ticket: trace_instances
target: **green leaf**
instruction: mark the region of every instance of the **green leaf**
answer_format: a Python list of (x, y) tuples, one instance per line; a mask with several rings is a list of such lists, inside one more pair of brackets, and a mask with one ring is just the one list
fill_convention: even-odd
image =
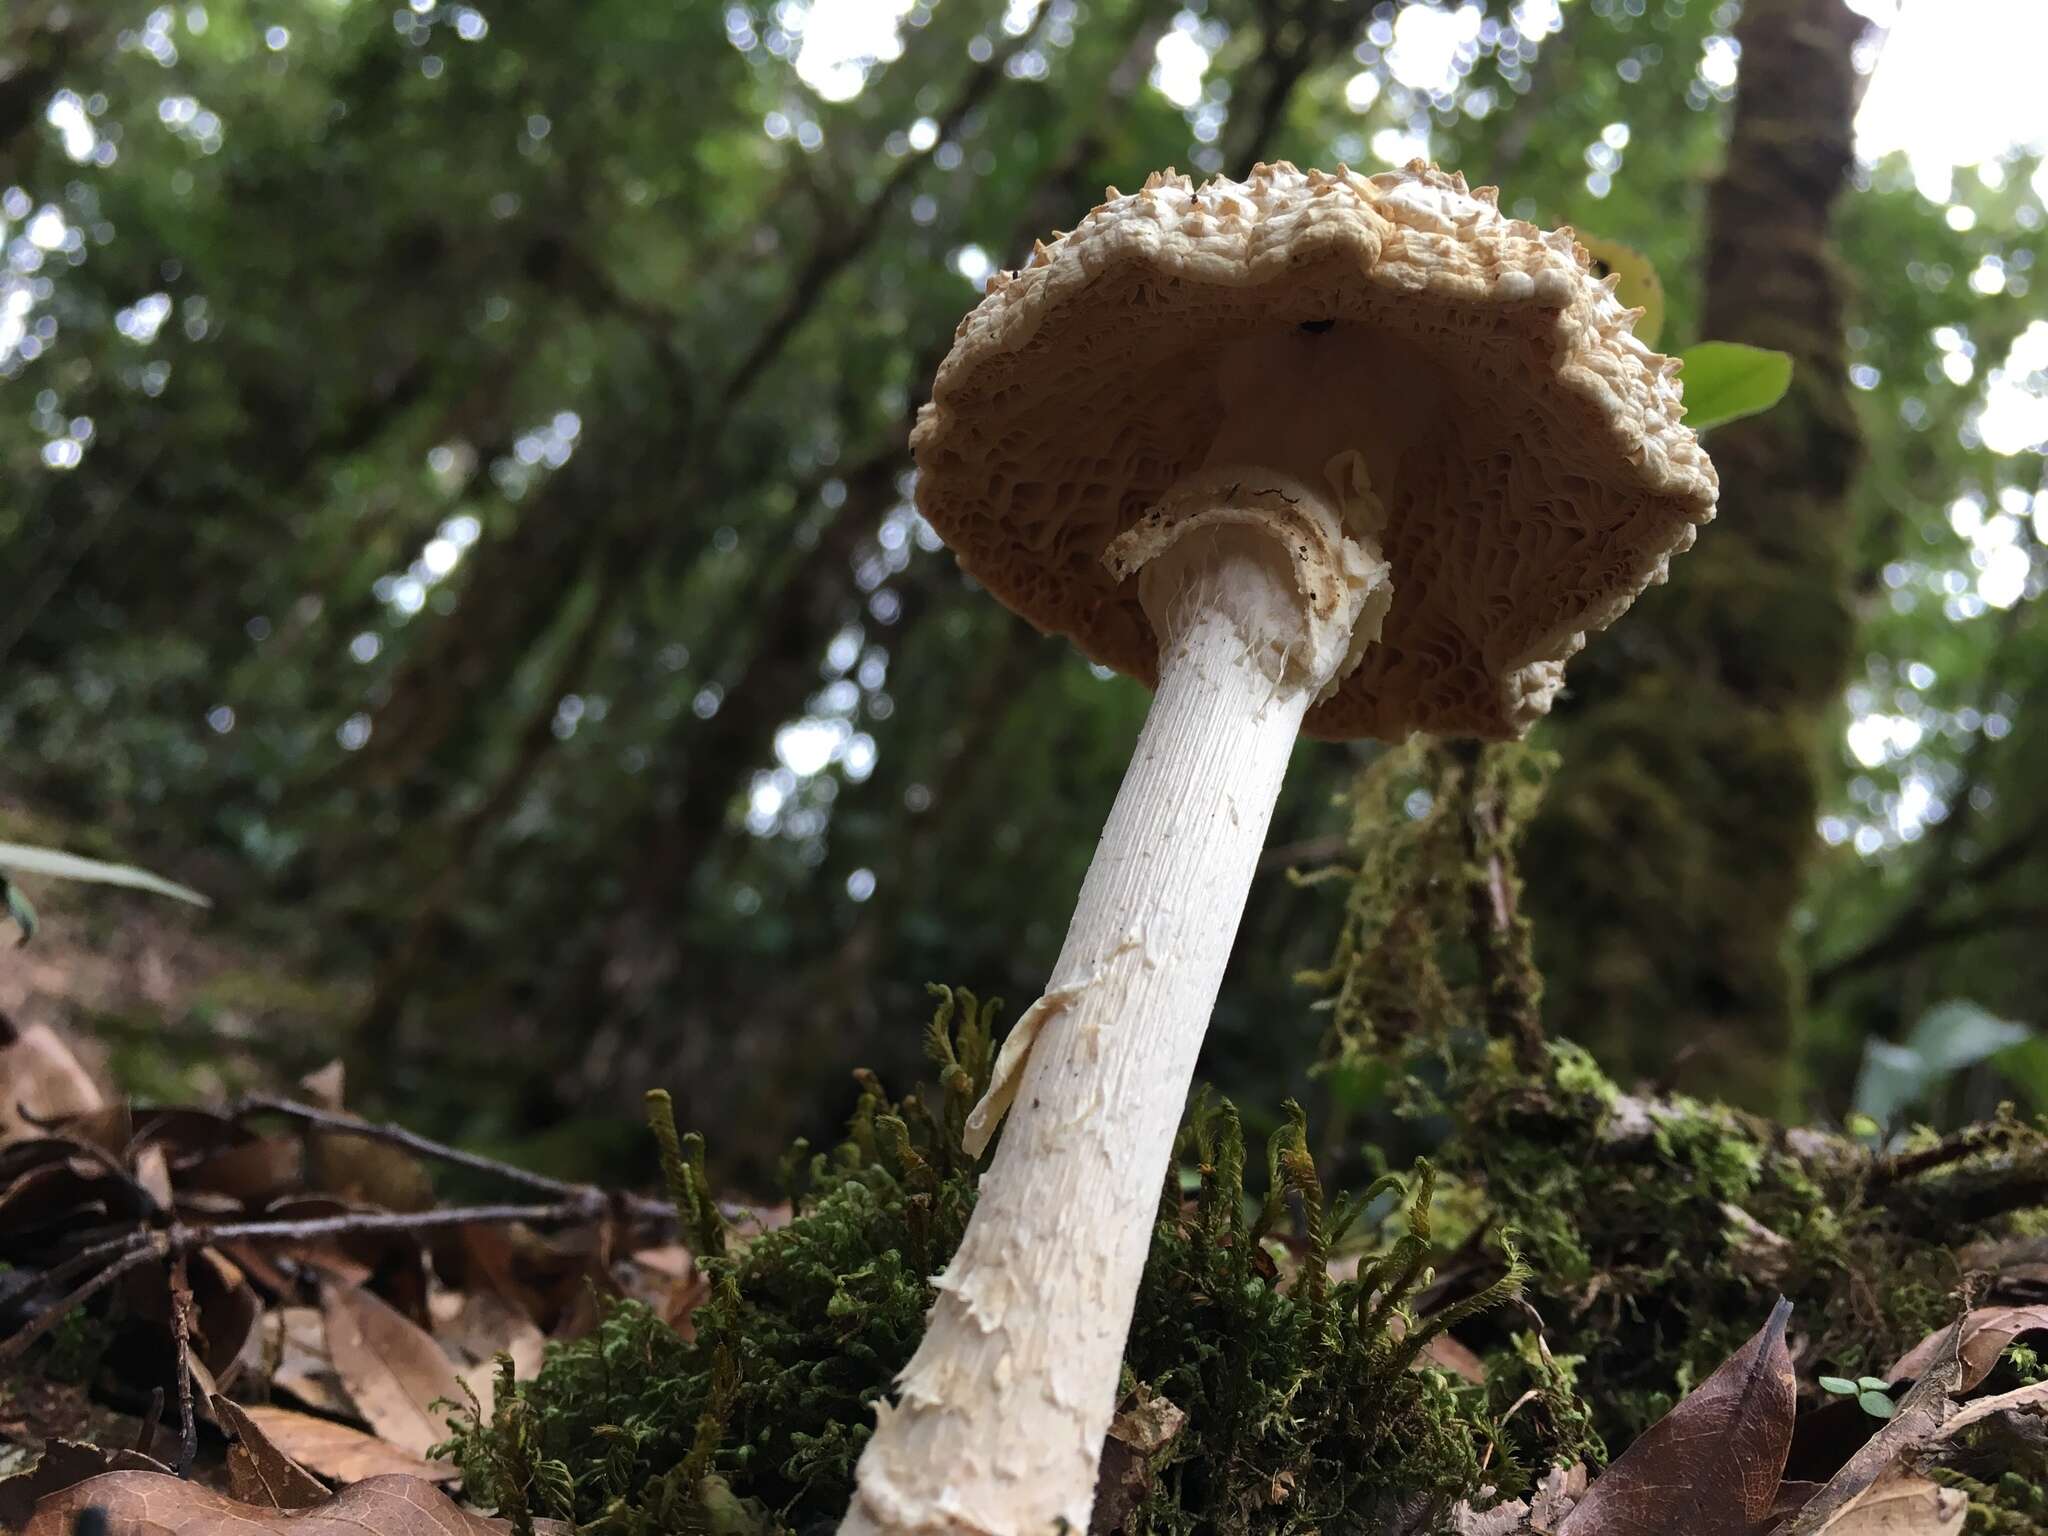
[(1879, 1392), (1865, 1391), (1858, 1395), (1858, 1405), (1870, 1416), (1880, 1419), (1890, 1419), (1896, 1411), (1895, 1405), (1887, 1395)]
[(1867, 1040), (1853, 1099), (1854, 1110), (1884, 1125), (1893, 1121), (1903, 1109), (1926, 1098), (1952, 1076), (1986, 1061), (2020, 1050), (2039, 1039), (2028, 1026), (1996, 1017), (1973, 1002), (1957, 999), (1939, 1004), (1919, 1017), (1903, 1043)]
[(1920, 1016), (1905, 1042), (1934, 1069), (1944, 1073), (1963, 1070), (2034, 1037), (2029, 1026), (1997, 1017), (1975, 1003), (1961, 999), (1943, 1002)]
[(1665, 314), (1665, 296), (1661, 279), (1647, 256), (1629, 245), (1605, 237), (1581, 233), (1576, 237), (1594, 259), (1600, 275), (1616, 274), (1621, 278), (1615, 296), (1623, 305), (1645, 311), (1633, 327), (1633, 334), (1646, 345), (1654, 347), (1661, 332)]
[(1684, 366), (1682, 375), (1687, 425), (1699, 431), (1769, 409), (1784, 396), (1792, 376), (1792, 360), (1788, 353), (1729, 342), (1700, 342), (1680, 353)]
[(0, 872), (0, 900), (4, 900), (5, 911), (21, 930), (19, 945), (25, 945), (37, 934), (38, 922), (35, 908), (25, 895), (6, 876), (4, 872)]
[(1859, 1390), (1856, 1383), (1846, 1378), (1825, 1375), (1818, 1378), (1818, 1385), (1826, 1392), (1837, 1395), (1855, 1395)]
[(1857, 1386), (1865, 1391), (1888, 1393), (1890, 1389), (1890, 1381), (1885, 1379), (1866, 1376), (1858, 1378)]
[(2048, 1037), (2037, 1036), (1999, 1053), (1992, 1059), (1999, 1072), (2016, 1086), (2036, 1110), (2048, 1112)]
[(0, 870), (138, 889), (204, 907), (212, 905), (210, 899), (201, 893), (134, 866), (114, 864), (53, 850), (0, 842)]

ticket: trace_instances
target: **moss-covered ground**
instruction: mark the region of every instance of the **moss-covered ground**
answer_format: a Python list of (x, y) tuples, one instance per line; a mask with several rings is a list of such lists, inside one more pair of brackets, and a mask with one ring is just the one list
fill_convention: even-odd
[[(1325, 1189), (1297, 1106), (1257, 1156), (1227, 1101), (1197, 1096), (1160, 1209), (1126, 1362), (1123, 1409), (1106, 1456), (1095, 1527), (1132, 1533), (1429, 1531), (1460, 1501), (1515, 1494), (1554, 1462), (1602, 1464), (1752, 1334), (1779, 1294), (1792, 1299), (1801, 1375), (1874, 1373), (1955, 1312), (1964, 1247), (2037, 1231), (2048, 1190), (2048, 1131), (2012, 1118), (1884, 1152), (1829, 1133), (1789, 1131), (1711, 1104), (1620, 1091), (1580, 1049), (1543, 1039), (1513, 854), (1545, 766), (1526, 751), (1415, 747), (1385, 756), (1362, 782), (1344, 936), (1330, 966), (1310, 978), (1331, 1014), (1329, 1064), (1341, 1072), (1371, 1066), (1435, 1143), (1429, 1161), (1343, 1194)], [(685, 1338), (638, 1304), (618, 1303), (588, 1337), (554, 1347), (538, 1379), (501, 1389), (491, 1423), (463, 1422), (453, 1444), (472, 1495), (515, 1519), (570, 1518), (609, 1536), (830, 1531), (845, 1507), (873, 1408), (915, 1346), (931, 1291), (973, 1208), (975, 1165), (960, 1148), (960, 1126), (990, 1070), (996, 1007), (942, 988), (926, 1041), (935, 1083), (898, 1099), (867, 1076), (845, 1140), (827, 1153), (798, 1146), (785, 1166), (791, 1221), (741, 1240), (720, 1218), (699, 1145), (653, 1114), (670, 1188), (711, 1287)], [(1980, 1529), (2040, 1531), (2040, 1489), (1972, 1487)]]

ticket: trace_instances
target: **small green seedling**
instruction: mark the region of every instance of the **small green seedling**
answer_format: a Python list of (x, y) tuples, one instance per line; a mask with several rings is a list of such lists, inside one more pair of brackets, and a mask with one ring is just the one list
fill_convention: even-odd
[(1891, 1384), (1884, 1379), (1867, 1376), (1853, 1380), (1834, 1376), (1820, 1376), (1817, 1384), (1830, 1395), (1853, 1397), (1864, 1412), (1880, 1420), (1891, 1418), (1897, 1409), (1889, 1394)]

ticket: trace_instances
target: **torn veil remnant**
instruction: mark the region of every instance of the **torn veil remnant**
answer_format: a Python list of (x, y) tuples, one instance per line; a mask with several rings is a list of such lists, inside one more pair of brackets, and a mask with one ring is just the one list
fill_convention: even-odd
[(1584, 634), (1611, 623), (1713, 514), (1715, 474), (1682, 417), (1676, 365), (1633, 339), (1632, 320), (1570, 236), (1501, 216), (1494, 193), (1419, 163), (1375, 177), (1259, 165), (1245, 183), (1155, 175), (1138, 194), (1112, 197), (1016, 273), (999, 273), (959, 330), (914, 434), (918, 505), (972, 576), (1022, 616), (1157, 689), (1045, 996), (1020, 1022), (969, 1135), (984, 1143), (1007, 1108), (1007, 1128), (918, 1349), (864, 1454), (844, 1531), (1012, 1536), (1087, 1527), (1100, 1447), (1113, 1413), (1124, 1341), (1183, 1101), (1295, 736), (1518, 735), (1546, 711)]

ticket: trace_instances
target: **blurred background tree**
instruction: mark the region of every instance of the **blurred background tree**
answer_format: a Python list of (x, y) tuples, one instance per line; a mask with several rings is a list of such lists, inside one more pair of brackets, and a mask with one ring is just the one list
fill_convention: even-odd
[[(665, 1084), (746, 1180), (794, 1133), (831, 1128), (857, 1061), (907, 1074), (928, 978), (1026, 997), (1040, 986), (1146, 699), (972, 591), (911, 508), (906, 432), (938, 358), (987, 274), (1155, 167), (1241, 173), (1258, 157), (1376, 169), (1422, 155), (1501, 187), (1511, 212), (1634, 244), (1664, 275), (1667, 346), (1711, 336), (1785, 348), (1801, 363), (1788, 407), (1710, 438), (1727, 480), (1721, 519), (1628, 625), (1590, 647), (1543, 738), (1565, 765), (1531, 842), (1530, 888), (1553, 1024), (1624, 1068), (1795, 1114), (1845, 1114), (1871, 1039), (1902, 1049), (1938, 1004), (2031, 1023), (2048, 988), (2048, 628), (2038, 622), (2047, 563), (2048, 328), (2038, 295), (2048, 118), (2025, 64), (2048, 46), (2048, 19), (2026, 0), (1413, 0), (785, 0), (763, 3), (215, 0), (160, 6), (16, 0), (0, 30), (0, 534), (12, 584), (0, 617), (6, 831), (155, 862), (217, 898), (207, 932), (236, 946), (163, 1017), (99, 1010), (108, 1039), (203, 1056), (230, 1040), (280, 1071), (346, 1055), (360, 1095), (474, 1140), (563, 1129), (587, 1158), (641, 1088)], [(1309, 745), (1291, 775), (1203, 1068), (1253, 1105), (1301, 1084), (1319, 1027), (1292, 975), (1328, 954), (1340, 902), (1282, 873), (1330, 856), (1347, 815), (1333, 800), (1375, 748)], [(2048, 1094), (2042, 1053), (2008, 1031), (1964, 1095)]]

